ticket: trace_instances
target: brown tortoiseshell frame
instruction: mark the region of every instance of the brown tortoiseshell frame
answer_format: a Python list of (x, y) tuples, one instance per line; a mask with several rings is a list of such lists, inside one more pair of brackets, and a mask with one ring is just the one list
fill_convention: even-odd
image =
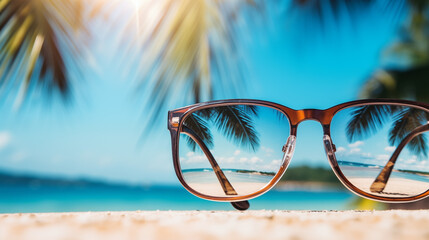
[(242, 196), (220, 197), (210, 196), (197, 192), (188, 185), (184, 179), (181, 172), (178, 154), (179, 140), (180, 133), (182, 129), (183, 120), (189, 115), (198, 110), (206, 108), (213, 107), (236, 105), (254, 105), (268, 107), (278, 110), (286, 115), (290, 124), (290, 135), (297, 136), (297, 128), (300, 123), (306, 120), (315, 120), (322, 124), (323, 129), (325, 149), (331, 166), (335, 174), (345, 187), (354, 193), (362, 197), (383, 202), (412, 202), (429, 196), (429, 190), (416, 196), (408, 197), (385, 197), (372, 194), (363, 191), (353, 185), (344, 175), (340, 169), (336, 160), (334, 146), (330, 138), (330, 124), (335, 114), (339, 111), (346, 108), (368, 105), (374, 105), (385, 104), (409, 107), (417, 108), (429, 112), (429, 104), (405, 100), (387, 99), (376, 99), (358, 100), (344, 103), (324, 110), (312, 109), (295, 110), (282, 105), (266, 101), (245, 99), (232, 99), (230, 100), (223, 100), (200, 103), (177, 109), (168, 112), (168, 128), (171, 134), (173, 159), (175, 171), (178, 178), (182, 185), (191, 193), (201, 198), (214, 201), (233, 202), (248, 200), (256, 197), (270, 190), (280, 179), (286, 170), (288, 162), (286, 161), (268, 185), (254, 193)]

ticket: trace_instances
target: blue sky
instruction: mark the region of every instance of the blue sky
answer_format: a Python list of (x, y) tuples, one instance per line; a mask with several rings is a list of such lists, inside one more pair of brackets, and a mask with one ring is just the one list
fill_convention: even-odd
[[(61, 103), (45, 104), (39, 101), (32, 101), (18, 110), (13, 107), (13, 99), (6, 99), (0, 107), (0, 170), (57, 176), (93, 178), (141, 184), (178, 184), (172, 165), (169, 134), (166, 128), (166, 108), (163, 120), (153, 124), (152, 134), (142, 133), (146, 117), (143, 113), (143, 105), (139, 93), (134, 90), (133, 71), (124, 70), (123, 66), (130, 65), (125, 58), (115, 58), (115, 40), (107, 40), (104, 31), (98, 30), (100, 34), (92, 50), (97, 63), (95, 71), (92, 64), (84, 71), (84, 79), (75, 82), (76, 93), (72, 105), (64, 107)], [(272, 101), (297, 109), (304, 108), (325, 108), (357, 98), (361, 86), (374, 70), (383, 64), (382, 53), (395, 38), (397, 22), (392, 22), (390, 18), (380, 18), (379, 14), (371, 12), (359, 21), (356, 28), (350, 29), (350, 22), (344, 20), (337, 29), (321, 34), (315, 30), (317, 26), (306, 28), (273, 11), (272, 17), (266, 25), (247, 26), (249, 35), (240, 38), (246, 74), (247, 91), (234, 96), (220, 94), (219, 98), (248, 98)], [(322, 129), (316, 122), (304, 122), (299, 127), (296, 151), (292, 164), (326, 165), (327, 161), (322, 148)], [(182, 103), (176, 102), (170, 109), (182, 106)]]

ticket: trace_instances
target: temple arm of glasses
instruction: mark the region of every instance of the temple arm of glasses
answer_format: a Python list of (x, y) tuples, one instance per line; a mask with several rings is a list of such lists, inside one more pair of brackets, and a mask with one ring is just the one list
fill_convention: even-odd
[[(219, 166), (217, 162), (206, 145), (203, 141), (194, 131), (189, 128), (185, 126), (184, 125), (181, 132), (185, 134), (195, 141), (200, 147), (206, 156), (209, 161), (214, 172), (226, 195), (237, 195), (237, 193), (223, 172)], [(242, 201), (240, 202), (231, 202), (231, 203), (236, 209), (241, 210), (245, 210), (249, 208), (250, 204), (246, 201)]]
[(429, 131), (429, 124), (427, 124), (418, 127), (409, 133), (400, 143), (380, 173), (370, 187), (370, 191), (373, 192), (378, 193), (382, 192), (385, 188), (395, 164), (398, 157), (403, 149), (412, 139), (418, 135), (423, 133)]

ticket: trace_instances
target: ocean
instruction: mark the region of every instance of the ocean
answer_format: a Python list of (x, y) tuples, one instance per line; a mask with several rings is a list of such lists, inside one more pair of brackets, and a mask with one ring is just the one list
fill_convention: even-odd
[[(58, 212), (114, 211), (159, 210), (234, 210), (230, 203), (213, 202), (197, 198), (180, 186), (161, 186), (135, 187), (118, 185), (98, 184), (56, 185), (0, 184), (0, 213)], [(273, 189), (267, 193), (250, 201), (250, 210), (266, 209), (275, 210), (340, 210), (353, 209), (352, 203), (357, 197), (348, 191), (326, 190), (321, 191), (307, 190), (285, 190)]]

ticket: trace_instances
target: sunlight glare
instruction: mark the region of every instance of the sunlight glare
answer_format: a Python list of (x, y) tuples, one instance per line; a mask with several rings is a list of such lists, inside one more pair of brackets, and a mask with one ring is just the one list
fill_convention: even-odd
[(136, 23), (136, 32), (137, 36), (139, 36), (140, 24), (140, 18), (139, 13), (140, 15), (140, 10), (143, 4), (147, 2), (147, 0), (130, 0), (133, 5), (134, 5), (135, 9), (134, 8), (135, 13)]
[(139, 8), (144, 2), (147, 2), (147, 0), (129, 0), (137, 7), (135, 8)]

